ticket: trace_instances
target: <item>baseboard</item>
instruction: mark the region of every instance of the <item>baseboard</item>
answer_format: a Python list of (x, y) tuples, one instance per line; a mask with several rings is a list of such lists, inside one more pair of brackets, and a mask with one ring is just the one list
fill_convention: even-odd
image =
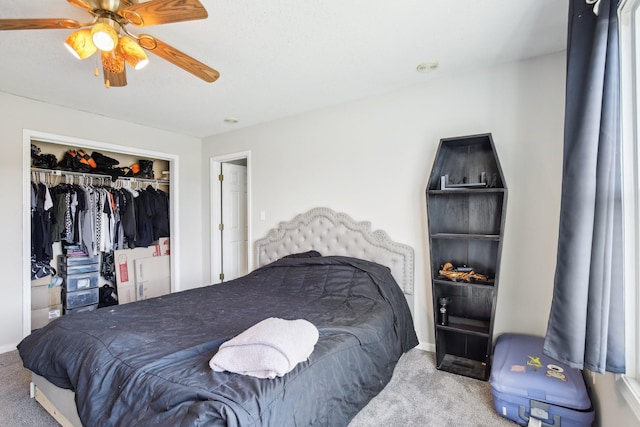
[(416, 348), (420, 349), (421, 350), (431, 352), (435, 352), (435, 344), (420, 342)]
[(8, 345), (0, 346), (0, 354), (1, 354), (16, 350), (17, 348), (17, 344), (12, 344)]

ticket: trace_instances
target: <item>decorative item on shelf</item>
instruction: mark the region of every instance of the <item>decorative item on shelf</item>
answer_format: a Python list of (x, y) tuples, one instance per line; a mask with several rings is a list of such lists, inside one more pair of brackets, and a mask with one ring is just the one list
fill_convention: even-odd
[(485, 282), (488, 281), (488, 276), (476, 273), (472, 268), (466, 266), (462, 267), (454, 268), (452, 263), (446, 262), (439, 271), (440, 275), (447, 279), (455, 282), (460, 281), (471, 282), (472, 280), (483, 281)]
[(486, 175), (483, 171), (478, 182), (467, 183), (467, 177), (463, 177), (460, 183), (455, 183), (451, 181), (448, 174), (442, 175), (440, 181), (442, 190), (470, 189), (475, 188), (484, 188), (488, 186), (486, 179)]
[(496, 173), (492, 173), (491, 177), (490, 178), (487, 182), (487, 187), (492, 188), (496, 188), (498, 185), (498, 177)]
[(441, 297), (439, 300), (440, 307), (439, 308), (439, 324), (443, 326), (447, 326), (449, 322), (448, 321), (448, 306), (450, 302), (450, 298), (446, 297)]

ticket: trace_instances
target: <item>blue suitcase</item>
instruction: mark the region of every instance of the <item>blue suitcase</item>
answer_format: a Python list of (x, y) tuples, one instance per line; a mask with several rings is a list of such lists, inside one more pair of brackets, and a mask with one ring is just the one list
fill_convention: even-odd
[(585, 427), (593, 425), (594, 412), (586, 385), (581, 371), (567, 366), (543, 354), (543, 338), (517, 334), (504, 334), (497, 339), (493, 355), (490, 382), (495, 410), (502, 416), (523, 425), (563, 427)]

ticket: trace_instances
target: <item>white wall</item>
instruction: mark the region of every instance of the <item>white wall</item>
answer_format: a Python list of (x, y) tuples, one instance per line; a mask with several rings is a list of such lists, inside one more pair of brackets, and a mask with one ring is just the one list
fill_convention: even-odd
[[(390, 94), (208, 138), (203, 141), (203, 169), (209, 157), (247, 150), (251, 150), (252, 198), (251, 227), (253, 240), (262, 236), (279, 222), (316, 206), (325, 206), (350, 214), (355, 220), (370, 220), (374, 229), (385, 229), (393, 239), (413, 246), (416, 256), (414, 315), (420, 343), (433, 345), (432, 312), (425, 197), (424, 193), (440, 138), (488, 132), (492, 133), (509, 189), (506, 226), (495, 333), (508, 331), (544, 334), (551, 297), (558, 225), (563, 124), (564, 53), (530, 61), (506, 65), (490, 70), (451, 76), (435, 76), (430, 82)], [(260, 221), (260, 211), (266, 212), (266, 220)]]
[(22, 185), (23, 169), (23, 129), (65, 136), (116, 145), (132, 147), (179, 156), (179, 188), (171, 188), (172, 194), (180, 195), (180, 212), (178, 225), (179, 237), (172, 240), (172, 247), (178, 249), (180, 268), (178, 280), (181, 289), (202, 286), (202, 252), (203, 240), (201, 227), (202, 203), (198, 198), (188, 197), (194, 190), (199, 192), (202, 173), (200, 162), (201, 140), (87, 113), (63, 108), (6, 94), (0, 92), (0, 178), (2, 207), (0, 211), (0, 233), (3, 242), (0, 246), (0, 269), (2, 277), (0, 305), (0, 352), (12, 350), (23, 337), (23, 275), (29, 273), (23, 271), (23, 245), (30, 245), (23, 241), (23, 208), (23, 191)]

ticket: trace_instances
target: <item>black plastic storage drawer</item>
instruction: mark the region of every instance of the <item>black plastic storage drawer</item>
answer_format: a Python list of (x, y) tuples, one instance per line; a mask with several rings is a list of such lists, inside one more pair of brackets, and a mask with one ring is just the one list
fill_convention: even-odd
[(73, 309), (75, 308), (93, 304), (97, 304), (99, 300), (99, 289), (98, 287), (90, 289), (70, 292), (63, 289), (63, 297), (64, 305), (65, 309)]
[(89, 264), (68, 265), (62, 264), (59, 265), (60, 269), (60, 275), (69, 275), (87, 273), (95, 272), (99, 272), (99, 263), (93, 263)]
[(59, 255), (59, 265), (73, 266), (77, 265), (90, 264), (96, 264), (100, 262), (100, 255), (92, 256), (71, 256)]
[(71, 292), (89, 289), (93, 288), (97, 288), (99, 284), (99, 272), (91, 272), (93, 273), (75, 274), (63, 275), (64, 281), (64, 287), (66, 291)]
[(72, 309), (66, 308), (65, 311), (65, 315), (77, 314), (78, 313), (88, 311), (93, 311), (97, 309), (98, 305), (99, 304), (90, 304), (92, 305), (83, 306), (76, 308)]

